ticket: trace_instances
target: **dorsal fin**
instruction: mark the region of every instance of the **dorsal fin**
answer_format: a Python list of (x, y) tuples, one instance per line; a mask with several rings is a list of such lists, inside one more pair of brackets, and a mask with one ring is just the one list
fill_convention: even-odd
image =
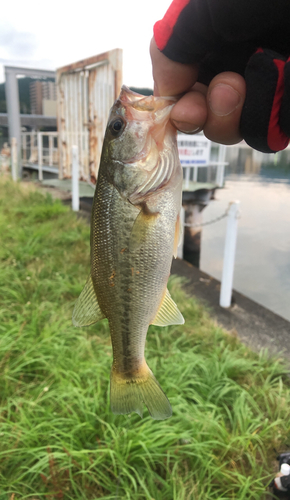
[(179, 324), (184, 324), (184, 319), (177, 306), (171, 297), (167, 288), (166, 291), (158, 311), (154, 319), (151, 324), (158, 326), (165, 326)]
[(73, 325), (79, 327), (92, 325), (100, 320), (105, 318), (99, 306), (95, 292), (92, 280), (91, 275), (89, 275), (88, 279), (75, 305), (72, 318)]

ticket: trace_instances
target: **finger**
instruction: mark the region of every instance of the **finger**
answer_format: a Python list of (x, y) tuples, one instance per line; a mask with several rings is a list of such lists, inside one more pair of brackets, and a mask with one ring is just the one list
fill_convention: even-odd
[(243, 140), (239, 128), (240, 119), (246, 92), (246, 86), (244, 78), (239, 74), (231, 72), (224, 72), (214, 77), (209, 86), (207, 97), (207, 120), (204, 127), (204, 134), (212, 141), (224, 144), (234, 144)]
[(157, 47), (155, 40), (152, 38), (150, 46), (150, 53), (152, 62), (154, 85), (154, 95), (179, 95), (189, 90), (197, 80), (198, 70), (197, 65), (191, 65), (179, 63), (171, 60), (164, 55)]
[(196, 133), (203, 128), (207, 118), (207, 104), (205, 95), (199, 91), (193, 90), (187, 93), (182, 97), (178, 101), (173, 108), (171, 114), (171, 120), (175, 127), (182, 132), (187, 133)]

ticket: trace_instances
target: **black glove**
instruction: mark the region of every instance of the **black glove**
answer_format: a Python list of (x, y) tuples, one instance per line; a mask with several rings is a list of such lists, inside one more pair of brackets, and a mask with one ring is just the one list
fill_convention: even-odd
[(286, 58), (272, 51), (259, 49), (250, 59), (245, 70), (246, 90), (246, 97), (240, 122), (241, 134), (247, 143), (254, 148), (265, 153), (272, 153), (286, 148), (289, 142), (290, 132), (290, 58)]
[[(225, 71), (237, 72), (245, 78), (247, 86), (246, 100), (241, 122), (241, 132), (247, 143), (255, 149), (268, 153), (278, 151), (286, 147), (290, 136), (290, 20), (290, 0), (173, 0), (164, 18), (155, 25), (154, 34), (157, 45), (166, 56), (175, 61), (183, 63), (199, 63), (200, 67), (198, 81), (207, 85), (215, 75)], [(283, 76), (286, 84), (283, 89)], [(264, 49), (257, 52), (260, 46)]]

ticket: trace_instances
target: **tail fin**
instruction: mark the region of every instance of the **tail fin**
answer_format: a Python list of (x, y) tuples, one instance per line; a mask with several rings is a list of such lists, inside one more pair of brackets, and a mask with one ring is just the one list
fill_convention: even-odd
[(143, 413), (143, 405), (145, 404), (152, 418), (158, 420), (162, 420), (168, 418), (172, 415), (172, 408), (166, 396), (152, 372), (145, 362), (145, 366), (140, 377), (140, 372), (137, 376), (125, 377), (112, 369), (111, 376), (111, 408), (113, 413), (118, 414), (125, 414), (135, 412), (139, 414), (142, 419)]

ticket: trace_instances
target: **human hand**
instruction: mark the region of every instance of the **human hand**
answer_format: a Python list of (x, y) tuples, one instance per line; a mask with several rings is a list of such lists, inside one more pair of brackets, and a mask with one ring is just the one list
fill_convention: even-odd
[(290, 0), (280, 0), (279, 10), (275, 1), (255, 0), (251, 2), (247, 0), (173, 0), (163, 18), (154, 24), (154, 38), (151, 43), (151, 54), (156, 95), (174, 95), (180, 97), (173, 109), (171, 117), (174, 126), (184, 132), (197, 132), (202, 129), (209, 139), (225, 144), (234, 144), (243, 139), (253, 148), (263, 152), (270, 153), (282, 150), (288, 145), (290, 136), (290, 47), (289, 28)]
[(152, 61), (154, 84), (154, 95), (162, 95), (181, 96), (171, 112), (171, 121), (177, 129), (186, 133), (196, 133), (203, 130), (206, 136), (212, 141), (224, 144), (234, 144), (240, 142), (242, 138), (240, 131), (240, 120), (246, 93), (246, 84), (244, 79), (240, 74), (233, 72), (223, 72), (215, 76), (208, 86), (197, 82), (199, 69), (198, 64), (184, 64), (170, 60), (158, 48), (153, 37), (150, 47), (150, 52)]

